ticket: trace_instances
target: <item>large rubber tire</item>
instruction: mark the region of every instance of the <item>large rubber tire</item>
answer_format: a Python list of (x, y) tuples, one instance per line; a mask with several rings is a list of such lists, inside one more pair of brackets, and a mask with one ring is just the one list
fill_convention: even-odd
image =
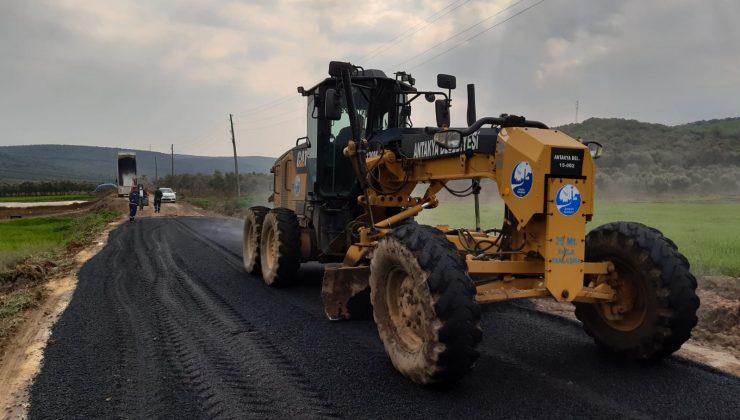
[(263, 279), (267, 285), (278, 287), (285, 286), (295, 283), (295, 278), (300, 265), (300, 230), (296, 216), (293, 211), (282, 208), (277, 208), (269, 211), (264, 218), (260, 240), (260, 262)]
[(261, 206), (255, 206), (248, 209), (246, 213), (243, 231), (243, 262), (246, 272), (252, 274), (260, 274), (261, 271), (259, 250), (260, 248), (260, 239), (264, 217), (269, 212), (269, 208)]
[(443, 233), (432, 227), (410, 223), (397, 228), (379, 242), (371, 261), (370, 285), (374, 319), (386, 351), (396, 369), (414, 382), (425, 384), (436, 384), (456, 382), (472, 368), (479, 355), (475, 348), (483, 336), (480, 327), (480, 309), (475, 300), (475, 287), (467, 273), (467, 265)]
[(656, 229), (638, 223), (626, 222), (615, 222), (595, 228), (586, 236), (586, 261), (610, 261), (614, 263), (617, 274), (614, 284), (619, 299), (620, 293), (631, 296), (632, 309), (624, 313), (622, 320), (608, 320), (601, 309), (605, 304), (576, 303), (576, 316), (583, 324), (585, 331), (593, 338), (600, 349), (637, 359), (658, 360), (676, 351), (690, 338), (692, 329), (696, 325), (699, 300), (695, 292), (698, 283), (689, 270), (689, 264), (686, 258), (678, 252), (677, 246)]

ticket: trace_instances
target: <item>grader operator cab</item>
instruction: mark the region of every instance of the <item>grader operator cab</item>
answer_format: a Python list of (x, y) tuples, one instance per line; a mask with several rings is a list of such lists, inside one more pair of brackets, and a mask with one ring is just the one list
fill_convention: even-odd
[[(655, 229), (636, 223), (616, 222), (585, 231), (594, 211), (594, 160), (601, 152), (601, 145), (583, 143), (542, 123), (511, 115), (475, 119), (474, 86), (468, 85), (468, 127), (450, 128), (451, 91), (457, 86), (454, 76), (438, 75), (438, 91), (419, 91), (412, 76), (399, 71), (393, 79), (378, 70), (366, 70), (348, 63), (330, 62), (328, 79), (309, 89), (297, 88), (307, 100), (307, 134), (274, 163), (274, 208), (254, 207), (248, 210), (244, 226), (244, 265), (247, 272), (261, 275), (269, 286), (287, 286), (296, 280), (300, 262), (319, 261), (326, 264), (320, 300), (329, 319), (349, 319), (361, 311), (368, 294), (379, 335), (394, 366), (412, 381), (425, 384), (457, 381), (472, 368), (478, 356), (476, 346), (481, 339), (480, 305), (521, 298), (549, 298), (574, 304), (576, 315), (600, 348), (638, 359), (659, 359), (677, 350), (688, 338), (697, 321), (696, 281), (689, 269), (689, 263), (672, 242)], [(416, 223), (413, 216), (441, 205), (436, 195), (445, 188), (457, 195), (472, 195), (475, 202), (475, 226), (468, 228), (451, 225), (431, 227)], [(504, 203), (504, 225), (485, 229), (479, 225), (481, 179), (493, 180)], [(434, 103), (437, 126), (417, 128), (411, 124), (412, 102), (421, 97)], [(452, 190), (449, 181), (470, 180), (467, 190)], [(427, 185), (423, 194), (414, 194), (418, 184)]]

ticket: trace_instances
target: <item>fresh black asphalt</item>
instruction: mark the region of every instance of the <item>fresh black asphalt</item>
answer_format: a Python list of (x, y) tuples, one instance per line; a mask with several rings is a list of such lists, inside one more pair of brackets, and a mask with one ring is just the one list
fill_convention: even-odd
[(596, 352), (592, 343), (577, 323), (512, 304), (492, 306), (483, 315), (484, 339), (480, 346), (481, 356), (474, 371), (455, 387), (443, 389), (419, 387), (398, 374), (388, 361), (372, 321), (330, 322), (324, 318), (319, 300), (321, 267), (307, 264), (300, 270), (301, 285), (286, 289), (270, 289), (256, 277), (245, 274), (241, 265), (241, 222), (233, 220), (200, 218), (152, 218), (124, 224), (112, 233), (108, 245), (80, 270), (78, 286), (68, 307), (54, 327), (44, 357), (43, 366), (31, 390), (30, 418), (425, 418), (740, 418), (740, 379), (674, 356), (658, 365), (622, 361)]

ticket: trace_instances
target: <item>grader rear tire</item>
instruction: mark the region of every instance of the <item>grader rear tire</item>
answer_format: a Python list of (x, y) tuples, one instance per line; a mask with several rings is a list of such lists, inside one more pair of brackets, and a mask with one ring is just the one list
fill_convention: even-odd
[(379, 242), (371, 261), (370, 272), (371, 300), (373, 307), (373, 314), (381, 339), (394, 367), (405, 376), (418, 383), (425, 384), (436, 384), (454, 382), (470, 371), (479, 355), (475, 348), (481, 339), (482, 333), (479, 325), (480, 309), (475, 300), (475, 287), (467, 274), (467, 266), (454, 247), (440, 231), (428, 226), (410, 224), (400, 226)]
[(583, 324), (585, 331), (593, 338), (600, 349), (623, 355), (629, 358), (656, 360), (675, 352), (691, 336), (691, 331), (697, 322), (696, 313), (700, 303), (695, 291), (697, 285), (695, 277), (690, 273), (688, 261), (678, 251), (674, 243), (666, 238), (657, 230), (638, 223), (618, 222), (598, 227), (588, 234), (586, 240), (586, 261), (611, 261), (615, 265), (617, 277), (608, 281), (617, 290), (617, 300), (612, 303), (589, 304), (576, 302), (576, 316)]
[(252, 274), (260, 274), (260, 256), (259, 252), (260, 246), (260, 239), (264, 217), (269, 212), (270, 208), (259, 206), (255, 206), (248, 209), (246, 213), (244, 226), (243, 241), (243, 262), (246, 272)]
[(260, 239), (260, 262), (263, 279), (267, 285), (275, 287), (287, 286), (295, 281), (295, 277), (299, 268), (301, 255), (300, 250), (300, 230), (296, 216), (293, 211), (282, 208), (277, 208), (269, 211), (263, 221), (262, 231)]

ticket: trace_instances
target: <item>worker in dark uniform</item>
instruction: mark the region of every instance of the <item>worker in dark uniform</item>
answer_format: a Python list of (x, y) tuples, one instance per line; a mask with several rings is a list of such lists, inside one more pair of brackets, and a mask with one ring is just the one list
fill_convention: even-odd
[(130, 220), (132, 223), (135, 219), (136, 212), (139, 205), (139, 199), (140, 197), (136, 187), (135, 186), (130, 189), (129, 198)]
[(163, 194), (160, 188), (158, 186), (157, 188), (154, 195), (154, 207), (155, 213), (159, 213), (160, 211), (161, 203)]

